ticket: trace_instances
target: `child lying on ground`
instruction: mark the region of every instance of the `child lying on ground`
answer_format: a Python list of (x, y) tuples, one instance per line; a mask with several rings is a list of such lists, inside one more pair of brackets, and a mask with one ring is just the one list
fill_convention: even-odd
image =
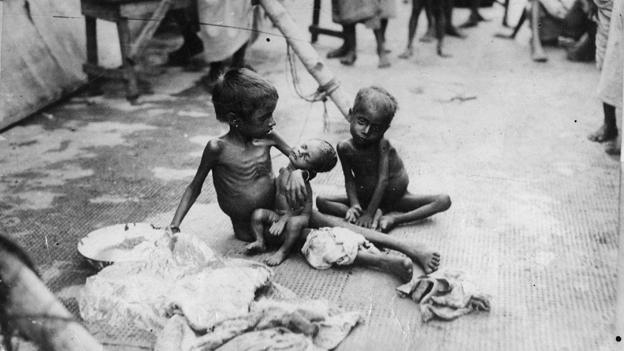
[(345, 179), (346, 196), (342, 195), (317, 197), (317, 207), (321, 212), (341, 217), (359, 226), (387, 232), (398, 224), (425, 218), (448, 209), (452, 203), (448, 195), (414, 195), (407, 190), (409, 178), (401, 159), (388, 140), (383, 138), (397, 110), (397, 102), (385, 89), (378, 87), (362, 88), (356, 96), (353, 108), (350, 111), (350, 130), (352, 137), (338, 144), (337, 149), (342, 166)]
[[(211, 170), (219, 206), (231, 219), (235, 236), (238, 240), (249, 241), (255, 240), (250, 227), (252, 213), (258, 208), (273, 208), (275, 199), (275, 185), (270, 154), (271, 147), (276, 147), (285, 155), (291, 155), (290, 148), (273, 129), (276, 123), (272, 115), (277, 103), (278, 95), (274, 86), (253, 71), (244, 68), (229, 71), (217, 81), (213, 91), (212, 97), (217, 119), (229, 124), (229, 131), (225, 134), (209, 141), (205, 147), (199, 167), (194, 178), (184, 193), (170, 226), (173, 232), (179, 231), (179, 225), (188, 211), (199, 195), (206, 176)], [(305, 199), (306, 186), (301, 171), (297, 170), (289, 173), (289, 178), (284, 180), (287, 196), (290, 203), (302, 203)]]
[(306, 184), (306, 201), (304, 205), (295, 207), (289, 205), (283, 192), (286, 183), (292, 172), (298, 169), (306, 170), (312, 173), (330, 171), (337, 162), (336, 152), (330, 143), (324, 140), (312, 139), (294, 148), (288, 156), (289, 160), (288, 166), (281, 169), (276, 181), (275, 210), (264, 208), (255, 209), (251, 218), (251, 228), (256, 240), (246, 246), (246, 253), (263, 252), (266, 248), (265, 242), (277, 241), (281, 243), (280, 248), (271, 256), (264, 261), (271, 266), (278, 265), (285, 260), (304, 228), (307, 228), (312, 210), (312, 190), (308, 181)]
[(408, 258), (385, 254), (380, 251), (361, 235), (345, 228), (339, 227), (325, 227), (314, 230), (304, 229), (305, 243), (301, 250), (306, 259), (311, 266), (317, 269), (327, 269), (334, 265), (342, 266), (354, 264), (372, 266), (390, 273), (396, 276), (403, 282), (407, 282), (411, 280), (413, 272), (412, 263)]

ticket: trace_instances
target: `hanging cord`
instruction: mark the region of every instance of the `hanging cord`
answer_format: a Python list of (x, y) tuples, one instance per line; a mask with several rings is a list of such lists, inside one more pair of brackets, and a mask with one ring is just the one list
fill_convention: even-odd
[(308, 102), (313, 103), (319, 101), (323, 101), (323, 128), (324, 132), (328, 132), (329, 128), (329, 116), (327, 108), (327, 102), (328, 96), (336, 90), (341, 85), (334, 78), (325, 84), (319, 86), (315, 92), (305, 95), (301, 90), (299, 85), (300, 83), (299, 77), (297, 71), (297, 66), (295, 56), (292, 51), (291, 46), (287, 44), (287, 60), (292, 80), (293, 87), (297, 95), (302, 99)]

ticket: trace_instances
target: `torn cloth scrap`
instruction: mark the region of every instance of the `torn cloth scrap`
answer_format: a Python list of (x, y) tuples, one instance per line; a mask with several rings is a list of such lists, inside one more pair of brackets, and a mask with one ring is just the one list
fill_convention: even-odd
[(401, 286), (397, 287), (397, 291), (404, 297), (409, 297), (419, 304), (422, 315), (423, 323), (435, 318), (443, 320), (452, 320), (460, 316), (476, 311), (489, 311), (490, 307), (490, 298), (488, 295), (481, 293), (473, 282), (469, 280), (463, 272), (455, 271), (439, 271), (427, 276), (423, 276), (415, 279)]

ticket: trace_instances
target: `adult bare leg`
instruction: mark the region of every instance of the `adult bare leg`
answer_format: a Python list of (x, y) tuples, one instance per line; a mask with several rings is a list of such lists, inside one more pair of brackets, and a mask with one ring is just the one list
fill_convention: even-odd
[(603, 142), (615, 139), (617, 137), (618, 133), (616, 122), (616, 110), (615, 106), (603, 102), (603, 106), (604, 120), (603, 125), (597, 130), (588, 136), (588, 139), (595, 142)]
[[(425, 0), (413, 0), (412, 9), (408, 25), (408, 38), (406, 48), (404, 52), (398, 56), (399, 58), (406, 59), (413, 55), (413, 41), (416, 31), (418, 23), (418, 18), (424, 5)], [(428, 23), (432, 23), (430, 19)], [(429, 17), (429, 13), (427, 16)]]
[(531, 45), (532, 57), (533, 61), (538, 62), (546, 62), (548, 59), (543, 49), (541, 41), (539, 35), (540, 20), (539, 16), (540, 12), (540, 3), (536, 0), (531, 1)]

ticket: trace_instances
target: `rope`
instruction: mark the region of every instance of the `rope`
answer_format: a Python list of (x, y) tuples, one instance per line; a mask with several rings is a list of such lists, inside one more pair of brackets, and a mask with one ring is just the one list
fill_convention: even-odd
[(297, 66), (294, 54), (290, 45), (287, 45), (287, 59), (289, 70), (292, 80), (293, 88), (298, 96), (305, 101), (312, 103), (322, 101), (323, 103), (323, 130), (328, 133), (329, 127), (329, 116), (327, 108), (327, 102), (328, 96), (332, 94), (340, 86), (339, 82), (333, 79), (324, 84), (319, 86), (316, 91), (310, 94), (304, 94), (299, 86), (300, 80), (297, 71)]

